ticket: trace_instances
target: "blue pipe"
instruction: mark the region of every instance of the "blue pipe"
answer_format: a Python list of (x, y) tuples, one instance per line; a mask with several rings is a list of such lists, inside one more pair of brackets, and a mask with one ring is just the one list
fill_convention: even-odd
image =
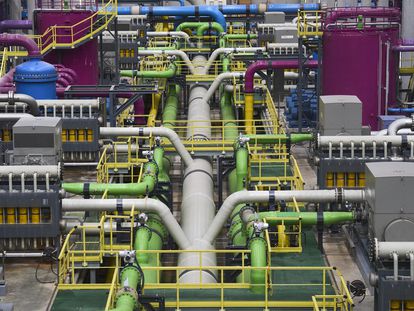
[[(224, 15), (219, 11), (217, 7), (213, 6), (175, 6), (169, 6), (165, 7), (159, 6), (150, 7), (144, 6), (139, 6), (139, 14), (145, 14), (157, 16), (182, 16), (186, 17), (199, 15), (200, 16), (206, 16), (211, 17), (214, 21), (218, 23), (226, 30), (226, 21)], [(132, 9), (134, 7), (118, 7), (118, 15), (131, 15)]]
[(414, 108), (388, 108), (388, 112), (393, 113), (414, 113)]
[[(312, 11), (319, 10), (320, 7), (319, 4), (267, 4), (266, 12), (276, 12), (291, 13), (296, 14), (298, 10), (307, 10)], [(250, 5), (234, 5), (214, 6), (212, 7), (217, 7), (223, 14), (228, 15), (246, 14), (248, 9), (249, 14), (260, 14), (259, 5), (254, 4)]]

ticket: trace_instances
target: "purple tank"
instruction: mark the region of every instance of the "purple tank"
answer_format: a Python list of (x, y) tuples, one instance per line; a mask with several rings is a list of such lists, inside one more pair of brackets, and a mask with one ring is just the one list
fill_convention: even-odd
[[(398, 29), (390, 28), (388, 29), (370, 29), (358, 30), (354, 29), (342, 30), (338, 29), (330, 30), (325, 30), (323, 38), (323, 65), (322, 94), (327, 95), (354, 95), (359, 97), (363, 104), (363, 114), (362, 119), (363, 125), (370, 125), (373, 131), (378, 129), (378, 116), (384, 114), (386, 105), (391, 106), (396, 102), (396, 76), (397, 60), (396, 56), (390, 49), (398, 42)], [(388, 84), (388, 97), (385, 93)], [(389, 74), (387, 79), (387, 69)]]

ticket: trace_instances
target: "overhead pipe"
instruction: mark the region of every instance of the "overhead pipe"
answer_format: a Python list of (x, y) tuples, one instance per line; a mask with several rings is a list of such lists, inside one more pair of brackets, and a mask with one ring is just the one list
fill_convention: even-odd
[[(250, 135), (253, 131), (254, 95), (254, 79), (255, 73), (261, 70), (268, 69), (299, 69), (299, 60), (281, 60), (279, 61), (259, 61), (255, 62), (248, 67), (246, 71), (245, 78), (245, 86), (244, 90), (245, 94), (245, 119), (246, 133)], [(303, 66), (306, 68), (318, 68), (318, 61), (311, 60), (306, 62)]]
[(384, 241), (379, 241), (375, 238), (374, 244), (375, 258), (377, 260), (381, 259), (382, 260), (393, 260), (393, 254), (397, 254), (400, 260), (404, 261), (405, 260), (410, 260), (410, 254), (414, 254), (414, 242), (406, 241), (390, 241), (392, 242)]
[(173, 145), (187, 167), (193, 163), (193, 160), (190, 154), (186, 149), (177, 133), (169, 128), (163, 127), (149, 127), (147, 128), (143, 127), (127, 128), (105, 127), (100, 127), (100, 135), (104, 137), (109, 137), (132, 136), (158, 136), (168, 138)]
[(178, 6), (154, 6), (150, 7), (142, 6), (132, 6), (130, 7), (118, 7), (118, 15), (135, 15), (170, 16), (180, 16), (184, 17), (195, 16), (203, 16), (212, 18), (216, 22), (220, 24), (225, 31), (227, 26), (226, 21), (224, 16), (217, 7), (211, 6), (184, 6), (186, 7)]
[(127, 70), (121, 70), (119, 74), (123, 77), (128, 77), (153, 78), (155, 79), (160, 78), (171, 78), (175, 76), (177, 71), (177, 66), (173, 63), (175, 62), (171, 62), (171, 63), (166, 70), (162, 71), (149, 71)]
[(167, 205), (158, 200), (150, 198), (143, 199), (62, 199), (62, 211), (93, 211), (97, 212), (104, 211), (113, 212), (121, 209), (125, 211), (130, 211), (133, 207), (137, 210), (145, 212), (154, 212), (161, 218), (164, 224), (175, 241), (181, 249), (187, 249), (190, 247), (190, 243), (177, 221), (171, 212)]
[(354, 18), (352, 17), (362, 16), (366, 18), (393, 18), (400, 19), (401, 11), (397, 8), (376, 8), (358, 7), (353, 8), (340, 8), (333, 10), (329, 11), (325, 19), (325, 25), (329, 25), (334, 24), (337, 20), (341, 19)]
[(27, 50), (29, 58), (30, 57), (40, 57), (41, 55), (38, 46), (35, 41), (31, 39), (25, 35), (18, 34), (14, 34), (2, 33), (4, 34), (0, 34), (0, 45), (7, 46), (19, 46), (23, 47)]
[(37, 101), (32, 97), (28, 95), (24, 94), (17, 94), (11, 91), (6, 95), (7, 94), (0, 94), (0, 102), (6, 102), (11, 105), (12, 105), (16, 102), (20, 102), (25, 104), (29, 107), (31, 114), (35, 116), (39, 116), (40, 112), (39, 110)]
[(0, 120), (18, 120), (21, 118), (34, 118), (34, 116), (30, 114), (24, 113), (1, 113), (0, 116)]
[(397, 135), (397, 132), (401, 129), (405, 128), (409, 128), (413, 129), (414, 127), (414, 119), (412, 118), (402, 118), (394, 121), (390, 124), (388, 128), (387, 135)]
[(333, 189), (331, 190), (310, 190), (274, 191), (239, 191), (232, 194), (226, 198), (209, 228), (209, 229), (203, 237), (207, 242), (212, 243), (219, 233), (231, 214), (233, 210), (238, 204), (247, 203), (260, 203), (269, 202), (270, 200), (292, 202), (294, 199), (298, 202), (321, 203), (334, 203), (357, 202), (363, 202), (365, 197), (364, 190)]
[(408, 108), (410, 107), (402, 108), (395, 108), (391, 107), (393, 108), (388, 108), (388, 112), (391, 113), (414, 113), (414, 108)]
[(222, 47), (224, 48), (219, 48), (214, 50), (211, 54), (205, 66), (205, 74), (207, 74), (210, 68), (213, 63), (219, 56), (220, 55), (226, 53), (242, 53), (240, 52), (247, 53), (255, 53), (260, 51), (262, 52), (266, 51), (266, 47), (256, 47), (236, 48), (226, 48)]
[(8, 31), (9, 30), (31, 30), (32, 28), (32, 21), (28, 20), (4, 20), (0, 22), (0, 33), (4, 33)]

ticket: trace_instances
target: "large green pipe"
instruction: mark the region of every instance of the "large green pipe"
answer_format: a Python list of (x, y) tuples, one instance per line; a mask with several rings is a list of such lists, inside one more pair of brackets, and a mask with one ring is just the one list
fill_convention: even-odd
[(164, 226), (159, 218), (156, 215), (150, 214), (148, 216), (149, 218), (145, 225), (138, 228), (135, 236), (134, 247), (136, 251), (137, 260), (140, 265), (144, 271), (145, 282), (153, 284), (160, 282), (159, 277), (159, 271), (153, 270), (145, 270), (145, 267), (156, 267), (160, 265), (160, 258), (154, 253), (145, 253), (141, 251), (146, 250), (160, 250), (163, 246), (163, 242), (167, 239), (168, 234)]
[(220, 42), (220, 47), (227, 47), (227, 41), (230, 40), (242, 40), (257, 39), (257, 34), (224, 34), (220, 39), (219, 44)]
[[(256, 215), (252, 215), (249, 219), (249, 221), (254, 221), (257, 217), (262, 220), (266, 217), (266, 222), (272, 225), (278, 225), (282, 223), (282, 220), (285, 225), (292, 225), (298, 223), (297, 219), (300, 219), (302, 226), (312, 226), (317, 225), (318, 221), (318, 212), (261, 212)], [(322, 220), (324, 225), (332, 225), (346, 222), (350, 222), (355, 220), (355, 214), (352, 212), (322, 212)]]
[(170, 128), (174, 126), (177, 118), (179, 102), (178, 95), (180, 92), (180, 86), (174, 84), (169, 86), (169, 88), (165, 106), (162, 113), (163, 126)]
[(253, 143), (264, 144), (275, 144), (280, 143), (285, 144), (288, 142), (293, 143), (297, 143), (305, 141), (310, 141), (314, 138), (313, 134), (307, 133), (294, 133), (290, 134), (282, 134), (264, 135), (256, 134), (246, 135), (244, 136), (250, 138), (249, 142)]
[(235, 121), (235, 117), (231, 99), (232, 98), (232, 94), (228, 92), (224, 91), (224, 87), (223, 90), (220, 100), (220, 105), (221, 117), (223, 121), (224, 129), (224, 139), (227, 141), (234, 141), (234, 140), (238, 135), (238, 129), (237, 124)]
[(249, 242), (250, 255), (251, 265), (252, 270), (250, 272), (250, 288), (252, 292), (257, 293), (263, 293), (266, 289), (266, 271), (265, 269), (267, 265), (267, 244), (265, 239), (261, 236), (259, 237), (253, 237)]
[(244, 146), (240, 146), (236, 149), (235, 153), (236, 163), (237, 186), (237, 191), (240, 191), (246, 188), (245, 183), (247, 182), (248, 172), (248, 167), (249, 153), (248, 149)]
[(108, 195), (123, 196), (141, 196), (149, 193), (153, 191), (155, 186), (157, 182), (157, 177), (158, 165), (153, 161), (145, 163), (144, 167), (144, 171), (143, 175), (142, 182), (138, 183), (113, 184), (97, 183), (63, 183), (62, 186), (65, 191), (71, 193), (78, 194), (102, 195), (106, 190)]
[(120, 273), (120, 280), (121, 288), (116, 295), (115, 308), (110, 311), (132, 311), (138, 309), (139, 306), (138, 301), (138, 296), (137, 292), (138, 284), (140, 281), (141, 276), (138, 267), (134, 264), (128, 265), (123, 268)]
[(171, 63), (165, 71), (147, 71), (127, 70), (121, 70), (120, 73), (122, 77), (132, 77), (151, 78), (171, 78), (175, 76), (177, 71), (177, 66), (173, 63)]

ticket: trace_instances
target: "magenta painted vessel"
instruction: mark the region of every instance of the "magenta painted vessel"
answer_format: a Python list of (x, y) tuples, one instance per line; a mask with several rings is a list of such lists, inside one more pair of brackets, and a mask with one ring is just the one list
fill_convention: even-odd
[[(386, 105), (391, 106), (396, 103), (396, 79), (397, 57), (392, 51), (392, 46), (398, 44), (398, 28), (378, 29), (366, 29), (362, 30), (352, 29), (337, 29), (325, 30), (323, 38), (323, 71), (322, 86), (324, 95), (354, 95), (359, 97), (363, 104), (363, 125), (370, 125), (373, 131), (378, 129), (378, 116), (384, 114)], [(385, 93), (388, 85), (388, 97)], [(389, 74), (387, 79), (387, 69)]]

